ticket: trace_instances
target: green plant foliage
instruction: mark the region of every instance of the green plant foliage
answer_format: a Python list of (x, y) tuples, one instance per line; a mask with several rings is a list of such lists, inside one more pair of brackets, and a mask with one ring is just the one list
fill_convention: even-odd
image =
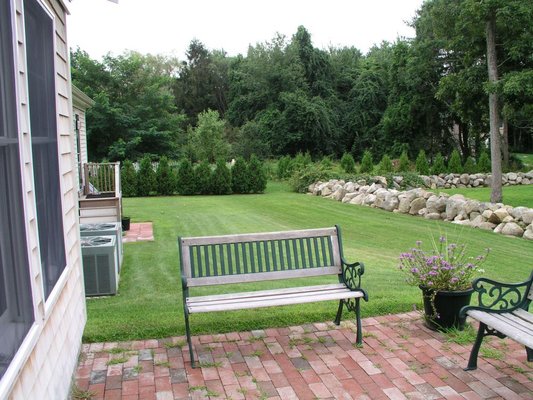
[(133, 164), (130, 160), (125, 160), (121, 167), (121, 183), (122, 193), (124, 197), (133, 197), (137, 195), (137, 173)]
[(224, 128), (225, 124), (224, 120), (221, 120), (217, 111), (208, 110), (198, 115), (198, 122), (197, 126), (193, 131), (190, 138), (190, 142), (197, 159), (200, 160), (206, 160), (213, 163), (218, 158), (226, 158), (229, 153), (229, 144), (224, 136)]
[(156, 178), (155, 174), (150, 157), (146, 154), (140, 161), (139, 171), (137, 177), (137, 194), (142, 197), (143, 196), (148, 196), (156, 190)]
[(476, 166), (475, 161), (472, 157), (468, 157), (463, 167), (463, 170), (465, 173), (472, 174), (476, 172)]
[(435, 156), (435, 158), (432, 167), (431, 172), (433, 175), (437, 175), (441, 174), (446, 173), (446, 167), (444, 158), (440, 152)]
[(255, 193), (262, 193), (266, 190), (267, 180), (266, 174), (263, 163), (259, 159), (259, 158), (252, 153), (249, 163), (248, 168), (249, 182), (249, 186), (250, 192)]
[(390, 158), (386, 153), (382, 158), (378, 166), (378, 173), (383, 174), (389, 173), (393, 171), (393, 167), (392, 162)]
[(372, 153), (368, 150), (366, 150), (363, 155), (361, 162), (360, 171), (360, 173), (364, 174), (365, 173), (372, 173), (374, 168), (373, 161)]
[(347, 173), (355, 173), (355, 167), (356, 167), (354, 158), (353, 157), (350, 153), (345, 152), (342, 157), (340, 161), (340, 164), (343, 170)]
[(408, 156), (407, 151), (403, 151), (400, 156), (397, 171), (400, 172), (406, 172), (410, 170), (410, 161)]
[(324, 168), (329, 169), (330, 169), (333, 167), (333, 163), (330, 157), (328, 156), (324, 156), (321, 160), (320, 162)]
[(290, 177), (291, 165), (291, 157), (289, 156), (283, 156), (278, 160), (277, 164), (277, 168), (276, 170), (278, 179), (286, 179)]
[(241, 157), (238, 157), (235, 163), (231, 169), (232, 192), (236, 194), (245, 194), (250, 192), (250, 176), (247, 162)]
[(418, 155), (415, 163), (417, 172), (422, 175), (429, 175), (429, 164), (426, 155), (425, 151), (421, 148)]
[(294, 171), (292, 175), (289, 180), (289, 184), (295, 192), (303, 193), (307, 192), (309, 185), (318, 181), (323, 181), (328, 179), (331, 175), (331, 171), (327, 169), (320, 163), (311, 163), (300, 168)]
[(211, 185), (212, 183), (212, 171), (209, 163), (205, 160), (194, 168), (195, 184), (195, 192), (202, 195), (209, 195), (212, 191)]
[(491, 161), (487, 152), (483, 151), (480, 155), (479, 159), (477, 163), (477, 170), (478, 172), (487, 173), (491, 171)]
[(448, 172), (457, 174), (461, 174), (463, 171), (463, 169), (460, 155), (457, 149), (454, 149), (451, 154), (448, 164)]
[(223, 159), (219, 159), (216, 163), (216, 167), (212, 174), (211, 187), (213, 194), (220, 195), (224, 195), (231, 194), (232, 189), (231, 178), (231, 172)]
[(161, 195), (171, 195), (174, 193), (176, 186), (176, 177), (173, 170), (170, 168), (169, 163), (167, 157), (163, 156), (160, 160), (156, 171), (157, 193)]
[(312, 159), (310, 153), (308, 152), (304, 153), (300, 152), (299, 151), (293, 159), (292, 159), (289, 170), (289, 176), (291, 176), (293, 171), (299, 169), (308, 165), (312, 163)]
[(177, 192), (181, 195), (192, 195), (196, 193), (195, 175), (193, 167), (191, 163), (188, 159), (185, 159), (180, 162), (178, 169), (177, 188)]

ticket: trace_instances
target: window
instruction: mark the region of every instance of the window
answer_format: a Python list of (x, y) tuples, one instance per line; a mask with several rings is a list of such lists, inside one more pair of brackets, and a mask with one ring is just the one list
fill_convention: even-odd
[(0, 0), (0, 206), (0, 378), (2, 377), (33, 322), (33, 309), (25, 231), (19, 151), (15, 89), (15, 78), (11, 16), (10, 4), (9, 0)]
[(48, 298), (66, 265), (66, 260), (63, 229), (57, 135), (55, 75), (54, 62), (55, 53), (53, 40), (55, 36), (53, 22), (51, 18), (36, 0), (26, 0), (24, 3), (26, 35), (26, 50), (28, 77), (28, 85), (32, 142), (35, 189), (40, 248), (45, 297)]

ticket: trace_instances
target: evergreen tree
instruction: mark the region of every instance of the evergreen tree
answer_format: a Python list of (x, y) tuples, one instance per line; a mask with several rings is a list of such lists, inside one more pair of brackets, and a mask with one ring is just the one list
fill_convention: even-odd
[(442, 174), (446, 172), (446, 167), (444, 158), (440, 152), (436, 155), (431, 172), (433, 175), (437, 175)]
[(157, 192), (161, 195), (171, 195), (174, 193), (176, 185), (176, 177), (174, 173), (170, 167), (167, 157), (163, 156), (160, 160), (156, 172)]
[(474, 157), (468, 157), (463, 167), (464, 172), (470, 174), (472, 174), (476, 172), (476, 168), (475, 161), (473, 158)]
[(231, 173), (223, 159), (218, 159), (216, 165), (216, 167), (214, 171), (211, 176), (211, 189), (214, 194), (219, 195), (223, 195), (230, 194), (232, 186), (231, 181)]
[(463, 171), (460, 154), (459, 153), (457, 149), (454, 149), (451, 154), (448, 164), (448, 172), (452, 173), (461, 174)]
[(182, 195), (192, 195), (196, 193), (196, 189), (195, 180), (194, 170), (191, 163), (187, 158), (181, 161), (178, 169), (177, 188), (178, 193)]
[(244, 194), (250, 192), (250, 186), (249, 171), (248, 166), (246, 162), (242, 157), (238, 157), (236, 161), (231, 170), (232, 192), (236, 194)]
[(134, 166), (132, 162), (127, 160), (122, 164), (121, 171), (121, 183), (122, 193), (124, 197), (135, 197), (137, 194), (137, 173)]
[(374, 168), (372, 155), (370, 151), (366, 150), (363, 155), (361, 163), (360, 172), (363, 173), (372, 173), (372, 172)]
[(397, 171), (400, 172), (406, 172), (410, 170), (410, 161), (408, 157), (408, 155), (406, 151), (403, 151), (400, 157)]
[(486, 173), (491, 171), (491, 162), (489, 156), (487, 152), (483, 151), (480, 156), (477, 165), (477, 171), (479, 172)]
[(345, 152), (342, 157), (340, 161), (340, 164), (343, 169), (346, 173), (355, 173), (355, 161), (353, 157), (350, 153)]
[(252, 154), (249, 163), (248, 167), (249, 179), (250, 191), (253, 193), (263, 193), (266, 188), (267, 183), (267, 179), (265, 171), (263, 164), (255, 154)]
[(155, 174), (150, 157), (147, 155), (145, 155), (140, 162), (139, 172), (137, 178), (137, 192), (139, 196), (149, 196), (151, 192), (156, 191), (156, 179)]
[(429, 173), (429, 166), (425, 151), (421, 149), (418, 155), (415, 164), (416, 162), (416, 168), (417, 172), (421, 175), (428, 175)]
[(392, 162), (390, 158), (386, 153), (382, 158), (380, 162), (378, 167), (378, 171), (380, 174), (384, 174), (392, 172), (393, 168)]
[(212, 187), (211, 189), (212, 179), (212, 173), (211, 168), (207, 160), (203, 160), (194, 170), (195, 182), (195, 192), (202, 195), (206, 195), (212, 193)]

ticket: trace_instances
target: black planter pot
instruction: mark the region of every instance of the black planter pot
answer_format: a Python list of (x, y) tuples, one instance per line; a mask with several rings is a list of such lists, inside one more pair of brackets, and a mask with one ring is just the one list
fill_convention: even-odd
[(462, 307), (470, 304), (471, 297), (473, 289), (458, 291), (437, 291), (435, 297), (433, 308), (432, 301), (434, 291), (420, 285), (423, 295), (425, 318), (425, 323), (427, 327), (433, 330), (443, 330), (453, 328), (463, 330), (466, 318), (459, 318), (459, 312)]
[(130, 227), (130, 217), (122, 217), (121, 222), (122, 226), (122, 230), (125, 231), (129, 231)]

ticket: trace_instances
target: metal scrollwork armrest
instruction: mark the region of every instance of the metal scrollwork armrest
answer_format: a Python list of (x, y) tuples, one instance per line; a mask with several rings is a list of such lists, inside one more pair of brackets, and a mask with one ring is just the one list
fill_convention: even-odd
[(366, 291), (361, 288), (361, 277), (364, 273), (364, 264), (360, 262), (348, 263), (342, 258), (342, 277), (343, 281), (350, 290), (355, 291), (359, 291), (363, 292), (365, 301), (368, 301), (368, 297)]
[(494, 313), (499, 313), (510, 312), (520, 308), (527, 309), (529, 305), (528, 295), (533, 281), (533, 272), (528, 280), (520, 283), (505, 283), (486, 278), (479, 278), (473, 281), (472, 285), (474, 290), (477, 294), (478, 306), (466, 306), (461, 309), (461, 316), (465, 316), (467, 311), (472, 310), (479, 310)]

